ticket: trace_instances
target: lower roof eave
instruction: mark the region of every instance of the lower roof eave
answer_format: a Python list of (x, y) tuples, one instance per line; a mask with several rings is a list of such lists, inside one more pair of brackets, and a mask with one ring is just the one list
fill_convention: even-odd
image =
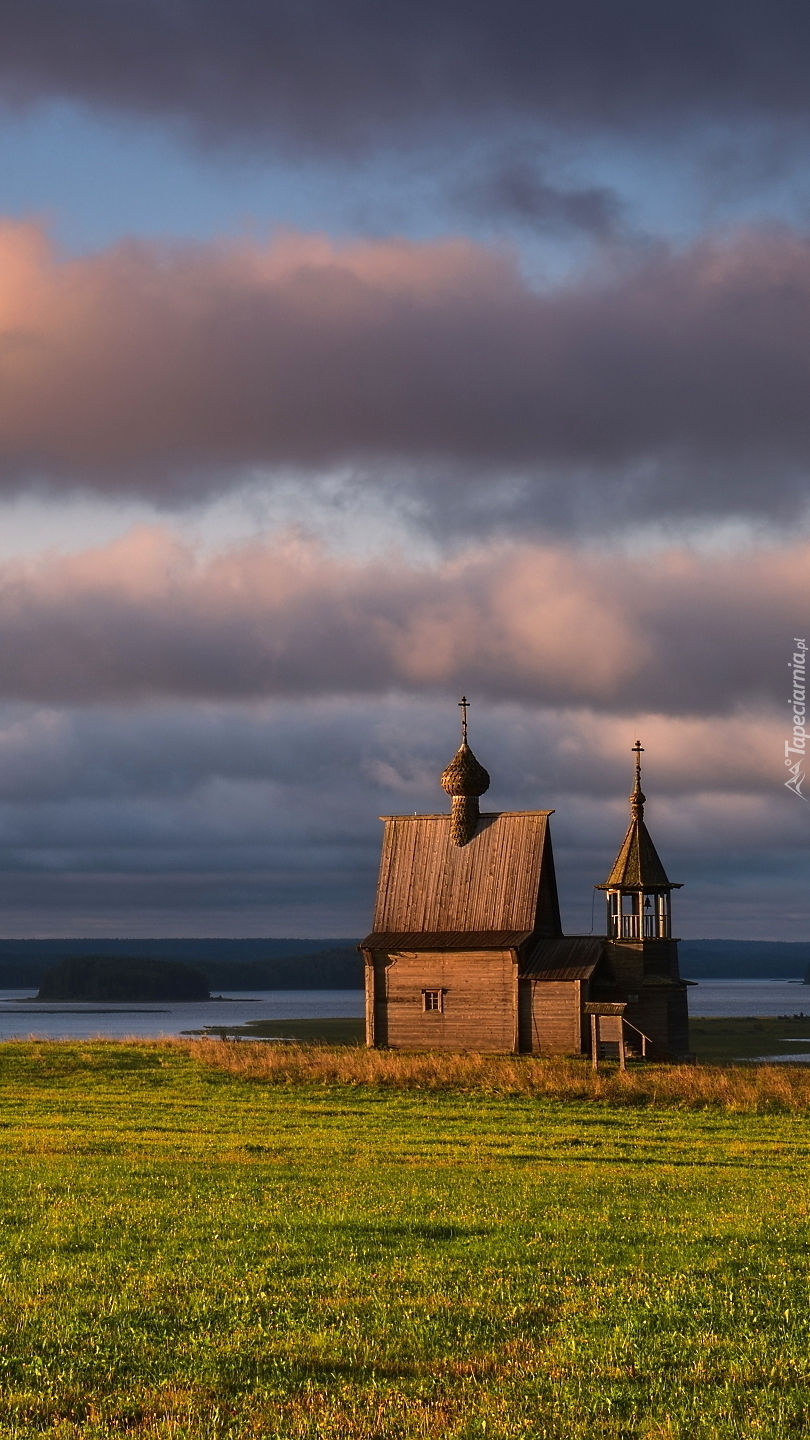
[(644, 884), (638, 883), (611, 882), (595, 885), (594, 889), (607, 892), (644, 893), (652, 894), (669, 892), (673, 889), (684, 888), (684, 882), (668, 882)]
[(551, 967), (547, 969), (540, 969), (533, 967), (520, 967), (519, 972), (519, 978), (531, 980), (538, 983), (556, 981), (565, 981), (569, 982), (586, 980), (590, 980), (597, 966), (598, 962), (588, 965)]

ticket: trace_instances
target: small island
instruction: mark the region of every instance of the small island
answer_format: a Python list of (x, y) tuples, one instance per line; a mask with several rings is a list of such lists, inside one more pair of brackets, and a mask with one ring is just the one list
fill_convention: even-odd
[(44, 975), (36, 999), (42, 1001), (87, 1001), (91, 1002), (152, 1001), (203, 1001), (211, 998), (206, 977), (191, 966), (181, 962), (133, 956), (88, 955), (66, 958), (50, 968)]

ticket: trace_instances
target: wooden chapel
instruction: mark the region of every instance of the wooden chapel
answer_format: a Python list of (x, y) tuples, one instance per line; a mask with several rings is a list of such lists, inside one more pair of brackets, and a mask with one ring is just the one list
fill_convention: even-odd
[(630, 826), (606, 883), (608, 930), (606, 935), (563, 936), (549, 826), (550, 811), (480, 812), (479, 802), (491, 779), (468, 745), (466, 703), (462, 698), (462, 743), (440, 780), (451, 801), (451, 813), (386, 816), (373, 928), (359, 946), (365, 961), (367, 1044), (376, 1047), (568, 1054), (590, 1049), (592, 1011), (620, 1015), (622, 1043), (654, 1060), (677, 1060), (688, 1056), (687, 990), (679, 975), (677, 941), (671, 935), (670, 897), (673, 889), (646, 828), (638, 742)]

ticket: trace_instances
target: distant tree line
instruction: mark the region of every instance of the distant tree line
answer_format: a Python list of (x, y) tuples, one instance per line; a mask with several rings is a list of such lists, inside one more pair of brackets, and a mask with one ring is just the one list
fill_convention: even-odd
[[(212, 990), (245, 989), (355, 989), (363, 987), (363, 965), (353, 940), (242, 939), (56, 940), (0, 940), (0, 988), (38, 986), (46, 970), (60, 960), (91, 953), (179, 961), (190, 965), (204, 976)], [(762, 978), (803, 980), (810, 971), (810, 942), (699, 940), (680, 941), (681, 971), (689, 979), (729, 979)]]
[(363, 964), (353, 941), (248, 940), (86, 940), (42, 941), (0, 940), (0, 989), (37, 986), (50, 968), (64, 960), (92, 955), (147, 960), (176, 961), (190, 966), (204, 977), (210, 990), (323, 989), (355, 989), (363, 987)]
[(810, 942), (797, 942), (695, 939), (680, 941), (679, 948), (681, 974), (688, 979), (787, 979), (803, 980), (810, 964)]
[(210, 999), (208, 984), (203, 974), (185, 963), (132, 956), (89, 955), (68, 957), (47, 970), (41, 981), (37, 999), (44, 1001), (86, 1001), (90, 1002), (153, 1001), (201, 1001)]

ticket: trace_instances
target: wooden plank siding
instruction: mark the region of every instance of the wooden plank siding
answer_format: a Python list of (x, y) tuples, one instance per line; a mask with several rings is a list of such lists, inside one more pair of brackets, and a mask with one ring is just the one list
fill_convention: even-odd
[(532, 1053), (533, 1047), (532, 983), (529, 979), (519, 978), (518, 983), (518, 1050), (522, 1053)]
[[(529, 980), (521, 982), (523, 990), (523, 1023), (521, 1029), (521, 1049), (543, 1055), (578, 1054), (582, 1049), (582, 1009), (588, 982), (577, 980), (565, 981)], [(530, 1004), (527, 1005), (526, 993), (530, 993)], [(525, 1028), (528, 1022), (530, 1026), (528, 1036)], [(530, 1009), (530, 1019), (525, 1012)]]
[(374, 954), (373, 964), (367, 968), (367, 997), (370, 983), (372, 992), (372, 1007), (367, 1006), (367, 1042), (369, 1046), (386, 1047), (388, 1042), (388, 1011), (386, 1001), (386, 977), (387, 957)]
[(546, 933), (560, 933), (550, 848), (546, 843), (548, 811), (529, 811), (481, 815), (474, 838), (465, 846), (456, 846), (451, 839), (449, 815), (386, 817), (373, 932), (534, 931), (540, 910)]
[[(511, 950), (456, 953), (448, 952), (406, 952), (374, 957), (375, 1010), (375, 1044), (404, 1049), (441, 1049), (497, 1052), (512, 1051), (516, 1045), (516, 967)], [(443, 1010), (426, 1012), (423, 1007), (423, 990), (443, 991)]]

